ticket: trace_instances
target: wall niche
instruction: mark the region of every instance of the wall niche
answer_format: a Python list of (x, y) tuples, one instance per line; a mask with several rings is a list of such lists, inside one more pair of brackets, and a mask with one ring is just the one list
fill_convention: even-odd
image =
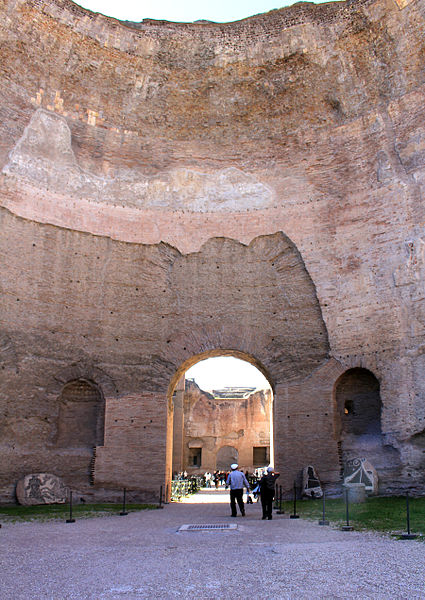
[(102, 393), (97, 385), (84, 379), (80, 379), (69, 382), (65, 385), (61, 393), (57, 427), (56, 441), (55, 446), (63, 448), (93, 448), (103, 444), (104, 434), (104, 402)]

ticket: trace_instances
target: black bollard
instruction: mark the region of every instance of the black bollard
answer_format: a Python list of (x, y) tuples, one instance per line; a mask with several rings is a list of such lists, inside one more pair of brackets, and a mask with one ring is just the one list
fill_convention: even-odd
[(284, 514), (284, 510), (282, 508), (282, 486), (279, 486), (279, 496), (278, 494), (279, 502), (278, 507), (277, 514)]
[(290, 515), (290, 519), (298, 519), (300, 515), (296, 514), (296, 484), (294, 481), (294, 503), (293, 514)]
[(69, 504), (70, 510), (69, 519), (66, 520), (66, 523), (74, 523), (75, 521), (75, 519), (73, 519), (72, 510), (72, 491), (70, 491), (70, 497)]
[(346, 515), (346, 525), (341, 528), (344, 531), (353, 531), (353, 527), (349, 524), (349, 506), (348, 493), (348, 489), (346, 489), (345, 492)]
[(274, 497), (274, 508), (277, 512), (279, 508), (279, 489), (277, 484), (275, 484)]
[(327, 526), (329, 525), (329, 521), (325, 519), (325, 492), (323, 489), (322, 504), (322, 519), (318, 521), (318, 524), (322, 526)]
[(169, 494), (169, 487), (167, 483), (166, 488), (166, 489), (164, 501), (164, 505), (167, 504), (169, 504), (168, 498)]
[(162, 504), (163, 496), (163, 487), (161, 484), (160, 488), (159, 501), (159, 505), (157, 507), (158, 509), (162, 509), (164, 508)]
[(119, 514), (121, 515), (119, 516), (124, 516), (128, 515), (128, 512), (126, 512), (126, 488), (124, 488), (123, 491), (123, 505), (122, 510)]
[(410, 493), (406, 492), (406, 511), (407, 529), (407, 533), (400, 535), (401, 539), (408, 539), (408, 540), (417, 538), (417, 534), (411, 534), (410, 525), (410, 519), (409, 498), (409, 494)]

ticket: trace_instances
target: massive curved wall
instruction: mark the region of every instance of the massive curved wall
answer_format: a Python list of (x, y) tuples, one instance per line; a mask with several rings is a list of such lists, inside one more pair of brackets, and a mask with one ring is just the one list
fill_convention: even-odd
[(1, 401), (3, 407), (1, 488), (3, 496), (10, 498), (17, 478), (31, 470), (53, 470), (84, 490), (84, 473), (73, 474), (72, 456), (78, 456), (79, 448), (55, 448), (62, 388), (72, 381), (89, 380), (101, 389), (105, 402), (105, 442), (96, 452), (95, 484), (99, 487), (129, 485), (150, 491), (168, 477), (170, 466), (170, 424), (167, 388), (193, 356), (220, 350), (244, 354), (266, 371), (275, 391), (276, 461), (291, 479), (296, 470), (315, 458), (325, 480), (338, 481), (338, 413), (332, 388), (346, 368), (366, 367), (380, 382), (382, 441), (396, 449), (402, 464), (392, 471), (392, 487), (421, 483), (425, 424), (424, 321), (425, 47), (425, 1), (368, 0), (318, 5), (302, 4), (228, 24), (122, 23), (87, 11), (66, 0), (3, 0), (0, 4), (0, 203), (2, 259), (1, 266)]

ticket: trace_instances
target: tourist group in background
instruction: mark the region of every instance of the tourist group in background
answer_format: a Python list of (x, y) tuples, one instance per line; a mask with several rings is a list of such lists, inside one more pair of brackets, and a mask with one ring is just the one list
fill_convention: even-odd
[(212, 473), (208, 471), (204, 474), (205, 483), (205, 487), (210, 488), (214, 486), (217, 490), (220, 485), (225, 485), (226, 480), (228, 472), (222, 471), (217, 470)]

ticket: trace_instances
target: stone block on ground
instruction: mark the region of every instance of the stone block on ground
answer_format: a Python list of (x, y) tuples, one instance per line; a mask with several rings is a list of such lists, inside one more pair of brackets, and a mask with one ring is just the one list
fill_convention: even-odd
[(364, 483), (347, 483), (349, 484), (344, 484), (343, 488), (348, 491), (348, 499), (349, 503), (362, 503), (366, 501), (366, 492)]
[(65, 503), (68, 495), (68, 490), (60, 478), (52, 474), (44, 473), (28, 474), (17, 482), (16, 493), (19, 504), (24, 505), (36, 505), (60, 503)]
[(312, 498), (320, 498), (324, 495), (321, 486), (320, 481), (317, 475), (313, 466), (311, 465), (304, 467), (303, 474), (302, 495)]

